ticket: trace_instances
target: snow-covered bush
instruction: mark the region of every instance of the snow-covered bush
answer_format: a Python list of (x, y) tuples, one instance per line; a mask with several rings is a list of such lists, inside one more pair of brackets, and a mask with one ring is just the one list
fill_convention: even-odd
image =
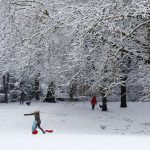
[(20, 100), (20, 98), (21, 90), (16, 90), (18, 89), (14, 90), (16, 89), (12, 90), (11, 89), (9, 96), (9, 101), (12, 102), (16, 102)]

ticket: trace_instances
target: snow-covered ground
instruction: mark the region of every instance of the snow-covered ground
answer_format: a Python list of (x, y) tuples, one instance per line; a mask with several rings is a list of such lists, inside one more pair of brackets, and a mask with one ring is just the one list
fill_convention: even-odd
[[(57, 150), (119, 150), (134, 149), (138, 150), (145, 149), (150, 149), (150, 143), (150, 103), (128, 103), (128, 108), (120, 108), (118, 102), (108, 103), (109, 112), (101, 112), (98, 105), (94, 111), (91, 110), (90, 102), (82, 102), (70, 103), (60, 102), (55, 104), (43, 103), (32, 103), (30, 107), (25, 105), (21, 106), (17, 103), (5, 104), (0, 104), (0, 144), (1, 150), (50, 150), (48, 149)], [(45, 129), (53, 129), (54, 133), (50, 133), (42, 134), (39, 130), (39, 134), (35, 135), (31, 135), (31, 127), (34, 116), (24, 116), (23, 113), (32, 113), (35, 109), (39, 109), (41, 113), (41, 118), (42, 122), (41, 126)]]

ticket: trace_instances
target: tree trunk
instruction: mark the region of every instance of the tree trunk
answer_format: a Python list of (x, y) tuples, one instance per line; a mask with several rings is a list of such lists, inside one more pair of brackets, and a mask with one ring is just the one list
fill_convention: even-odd
[(70, 94), (69, 92), (70, 97), (70, 101), (74, 101), (74, 98), (73, 98), (77, 91), (77, 87), (76, 83), (72, 83), (71, 87), (70, 88)]
[(70, 101), (73, 101), (73, 95), (74, 94), (70, 93)]
[[(121, 102), (120, 107), (122, 108), (126, 108), (127, 107), (126, 96), (126, 84), (127, 76), (125, 74), (129, 73), (129, 69), (131, 64), (131, 60), (129, 56), (128, 61), (129, 62), (125, 62), (125, 61), (124, 59), (122, 63), (125, 64), (126, 63), (128, 67), (129, 68), (124, 68), (122, 65), (122, 73), (124, 74), (122, 78), (121, 77), (121, 81), (124, 83), (122, 84), (121, 85)], [(121, 57), (123, 58), (124, 52), (123, 54), (123, 50), (121, 53)], [(124, 50), (124, 49), (125, 48), (121, 49)]]
[(3, 75), (3, 82), (4, 90), (4, 94), (5, 96), (4, 95), (5, 101), (5, 103), (8, 103), (8, 92), (9, 78), (9, 73), (5, 74), (7, 75)]
[[(126, 96), (126, 86), (125, 82), (122, 86), (121, 84), (121, 102), (120, 107), (122, 108), (126, 108), (127, 107)], [(127, 78), (122, 79), (125, 81), (126, 79)]]
[(102, 111), (107, 111), (107, 97), (106, 97), (104, 92), (102, 92)]
[(54, 95), (54, 86), (53, 82), (51, 82), (48, 88), (47, 94), (45, 99), (44, 102), (55, 103), (56, 103)]
[[(148, 28), (147, 32), (148, 30), (147, 37), (148, 38), (146, 38), (149, 44), (150, 40), (150, 23), (147, 23), (147, 28)], [(148, 58), (147, 63), (150, 64), (150, 48), (146, 51), (148, 51)]]
[(36, 100), (40, 100), (39, 95), (40, 95), (39, 84), (39, 80), (35, 79), (35, 95), (34, 95)]

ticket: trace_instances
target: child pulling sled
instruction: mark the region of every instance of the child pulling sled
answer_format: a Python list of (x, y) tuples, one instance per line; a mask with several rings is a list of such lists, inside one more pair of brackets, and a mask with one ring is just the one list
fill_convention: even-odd
[(28, 116), (34, 115), (35, 119), (33, 122), (32, 127), (32, 134), (36, 134), (39, 132), (35, 129), (37, 129), (37, 126), (43, 133), (44, 135), (45, 133), (45, 131), (41, 128), (40, 124), (41, 125), (40, 115), (40, 111), (35, 111), (34, 113), (26, 114), (23, 115)]

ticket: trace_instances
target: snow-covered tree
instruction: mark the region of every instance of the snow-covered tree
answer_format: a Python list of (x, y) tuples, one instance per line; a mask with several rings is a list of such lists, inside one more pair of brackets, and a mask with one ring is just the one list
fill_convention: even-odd
[[(114, 0), (110, 1), (106, 0), (80, 0), (76, 1), (68, 0), (49, 0), (32, 1), (22, 0), (2, 0), (0, 3), (0, 10), (1, 14), (0, 21), (0, 61), (0, 70), (1, 76), (7, 72), (14, 75), (21, 81), (25, 79), (29, 80), (38, 76), (39, 81), (46, 82), (48, 86), (52, 81), (56, 86), (56, 88), (61, 85), (65, 85), (69, 86), (72, 81), (76, 81), (77, 87), (79, 88), (86, 84), (89, 87), (87, 93), (96, 91), (101, 92), (99, 89), (104, 89), (106, 96), (110, 95), (116, 86), (122, 86), (134, 84), (137, 78), (136, 74), (139, 73), (138, 67), (141, 66), (145, 68), (145, 62), (148, 62), (149, 58), (149, 41), (147, 40), (149, 37), (149, 25), (150, 18), (149, 9), (149, 0), (145, 0), (141, 1), (137, 0)], [(144, 79), (149, 79), (143, 76)]]

